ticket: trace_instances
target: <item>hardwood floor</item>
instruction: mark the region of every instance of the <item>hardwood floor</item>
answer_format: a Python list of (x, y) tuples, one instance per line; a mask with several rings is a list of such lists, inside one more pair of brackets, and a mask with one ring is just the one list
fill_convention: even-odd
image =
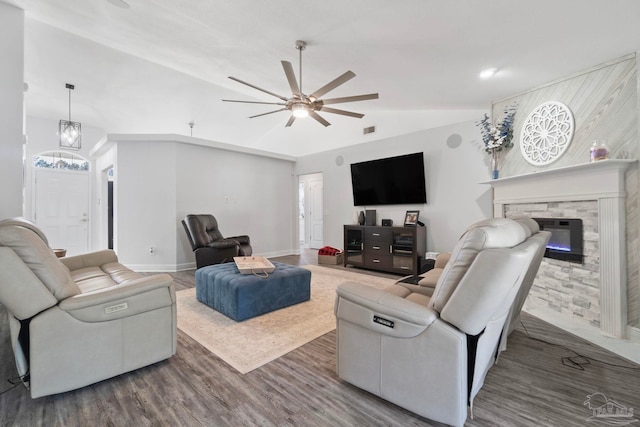
[[(331, 332), (246, 375), (240, 374), (178, 329), (177, 355), (167, 360), (78, 390), (32, 400), (23, 385), (12, 387), (6, 380), (16, 376), (5, 311), (0, 305), (0, 373), (4, 380), (0, 388), (0, 426), (357, 426), (427, 426), (440, 425), (415, 415), (340, 380), (335, 373), (335, 333)], [(467, 426), (581, 426), (594, 424), (586, 421), (593, 413), (583, 404), (589, 394), (599, 391), (615, 402), (640, 413), (640, 367), (526, 314), (522, 325), (511, 335), (508, 349), (488, 375), (483, 388), (475, 399), (474, 420), (468, 419)], [(195, 280), (193, 271), (174, 273), (177, 290), (193, 287)], [(276, 261), (298, 264), (315, 264), (315, 254), (305, 252), (300, 256), (275, 258)], [(573, 365), (566, 359), (578, 353), (588, 357), (589, 364)]]

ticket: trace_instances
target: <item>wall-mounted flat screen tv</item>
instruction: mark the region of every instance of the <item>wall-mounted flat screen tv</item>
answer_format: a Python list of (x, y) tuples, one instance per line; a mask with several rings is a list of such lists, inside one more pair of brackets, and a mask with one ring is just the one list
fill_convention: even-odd
[(388, 205), (395, 204), (423, 204), (427, 202), (424, 160), (423, 152), (351, 164), (351, 172), (354, 206)]

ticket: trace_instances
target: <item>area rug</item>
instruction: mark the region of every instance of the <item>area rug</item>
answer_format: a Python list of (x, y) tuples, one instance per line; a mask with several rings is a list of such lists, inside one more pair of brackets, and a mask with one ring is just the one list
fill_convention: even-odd
[(394, 283), (394, 280), (319, 266), (310, 265), (302, 267), (312, 271), (311, 286), (311, 297), (309, 301), (239, 322), (231, 319), (195, 299), (195, 287), (177, 292), (177, 327), (238, 371), (245, 374), (335, 329), (336, 321), (333, 312), (337, 285), (345, 281), (355, 281), (378, 288), (383, 288)]

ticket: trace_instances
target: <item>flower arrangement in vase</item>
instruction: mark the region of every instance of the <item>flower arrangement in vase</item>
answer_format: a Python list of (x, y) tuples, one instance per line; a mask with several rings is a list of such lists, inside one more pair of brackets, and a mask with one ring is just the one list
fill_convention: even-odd
[(494, 123), (491, 122), (489, 116), (485, 113), (483, 119), (476, 123), (480, 128), (481, 133), (486, 152), (492, 155), (492, 178), (496, 180), (499, 176), (499, 153), (509, 148), (513, 147), (513, 125), (517, 104), (513, 103), (504, 108), (502, 116)]

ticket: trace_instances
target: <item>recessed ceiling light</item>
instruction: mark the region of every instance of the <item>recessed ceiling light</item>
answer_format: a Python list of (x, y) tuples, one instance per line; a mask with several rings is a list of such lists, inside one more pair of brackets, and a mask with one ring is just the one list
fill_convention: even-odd
[(495, 75), (497, 71), (497, 68), (490, 68), (482, 71), (481, 71), (480, 75), (479, 75), (481, 79), (487, 79)]
[(129, 9), (130, 7), (130, 6), (126, 1), (122, 0), (107, 0), (107, 2), (117, 7), (119, 7), (125, 9)]

